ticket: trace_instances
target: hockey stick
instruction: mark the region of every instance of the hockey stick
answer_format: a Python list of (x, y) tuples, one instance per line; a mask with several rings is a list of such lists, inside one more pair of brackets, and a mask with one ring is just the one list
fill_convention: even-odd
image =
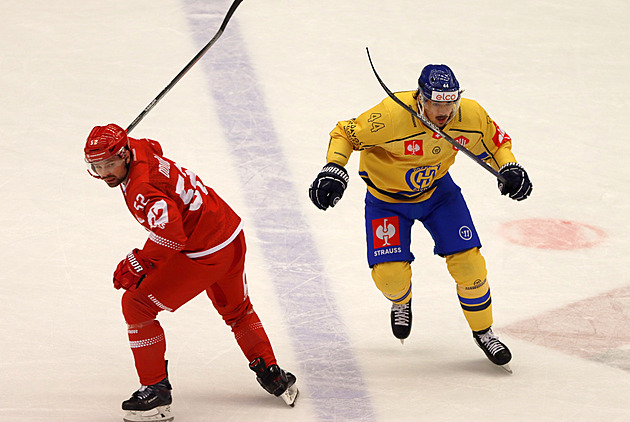
[(126, 129), (128, 135), (135, 127), (149, 112), (173, 87), (202, 57), (207, 52), (223, 33), (229, 21), (236, 9), (243, 0), (234, 0), (227, 13), (219, 29), (215, 35), (179, 73), (149, 104)]
[(505, 178), (497, 171), (488, 164), (482, 160), (473, 153), (444, 132), (438, 127), (430, 121), (423, 115), (415, 111), (394, 95), (384, 83), (378, 74), (373, 64), (370, 54), (369, 49), (366, 47), (368, 58), (372, 69), (378, 81), (390, 98), (407, 111), (420, 120), (423, 124), (443, 138), (459, 150), (472, 159), (478, 164), (493, 175), (503, 183), (505, 184), (506, 182)]

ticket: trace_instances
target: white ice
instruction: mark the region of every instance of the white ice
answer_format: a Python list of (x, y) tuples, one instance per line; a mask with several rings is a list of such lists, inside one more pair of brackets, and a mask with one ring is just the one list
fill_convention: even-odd
[[(166, 332), (176, 421), (313, 421), (336, 420), (395, 421), (624, 421), (630, 419), (630, 305), (628, 289), (630, 147), (625, 127), (629, 101), (630, 4), (620, 0), (451, 1), (447, 2), (328, 0), (306, 2), (244, 0), (221, 39), (134, 130), (133, 136), (159, 139), (168, 157), (193, 170), (215, 189), (244, 217), (249, 249), (247, 267), (251, 298), (268, 332), (281, 365), (297, 374), (302, 393), (292, 410), (260, 389), (229, 331), (206, 298), (200, 296), (175, 313), (159, 315)], [(114, 122), (126, 127), (215, 33), (230, 1), (142, 0), (122, 1), (4, 1), (0, 31), (0, 181), (2, 244), (0, 255), (0, 421), (121, 421), (120, 402), (138, 387), (119, 302), (121, 293), (112, 288), (111, 271), (128, 251), (143, 244), (147, 233), (129, 215), (119, 191), (89, 177), (82, 159), (83, 142), (93, 125)], [(308, 201), (307, 187), (324, 163), (328, 134), (337, 121), (356, 116), (386, 96), (370, 70), (364, 48), (369, 47), (378, 72), (393, 91), (413, 89), (420, 70), (426, 63), (447, 63), (454, 69), (467, 97), (477, 99), (514, 140), (514, 151), (536, 185), (532, 197), (520, 204), (499, 195), (493, 177), (461, 155), (451, 173), (462, 188), (482, 239), (493, 295), (495, 330), (514, 352), (511, 376), (492, 366), (473, 342), (442, 259), (433, 255), (431, 240), (421, 227), (414, 229), (414, 328), (404, 346), (389, 333), (389, 305), (373, 285), (365, 260), (363, 209), (364, 185), (357, 174), (358, 154), (349, 163), (351, 183), (338, 207), (322, 213)], [(590, 248), (555, 250), (531, 248), (510, 242), (499, 231), (504, 223), (537, 218), (588, 224), (607, 234), (601, 243)], [(246, 57), (250, 74), (234, 74), (238, 84), (224, 86), (214, 70)], [(290, 216), (284, 229), (260, 217), (279, 204)], [(228, 116), (217, 94), (243, 103), (242, 113)], [(545, 324), (561, 328), (558, 348), (545, 343)], [(576, 353), (604, 332), (598, 356)], [(279, 150), (270, 152), (256, 134), (273, 137)], [(240, 138), (231, 131), (231, 124), (251, 130)], [(333, 322), (332, 331), (321, 336), (320, 324)], [(540, 327), (523, 336), (513, 327)]]

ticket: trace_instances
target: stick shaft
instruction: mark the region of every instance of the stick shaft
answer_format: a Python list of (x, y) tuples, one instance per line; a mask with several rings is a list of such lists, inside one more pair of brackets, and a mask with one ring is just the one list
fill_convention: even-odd
[(205, 54), (219, 38), (223, 33), (230, 19), (241, 2), (243, 0), (234, 0), (225, 17), (219, 29), (215, 35), (179, 73), (147, 106), (126, 129), (128, 135), (137, 125), (153, 108), (184, 76)]

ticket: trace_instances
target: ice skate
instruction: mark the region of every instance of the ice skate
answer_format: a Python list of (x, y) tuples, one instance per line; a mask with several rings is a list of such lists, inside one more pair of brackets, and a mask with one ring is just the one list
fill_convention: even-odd
[(492, 363), (501, 367), (509, 373), (511, 374), (512, 370), (508, 364), (512, 357), (511, 353), (505, 344), (501, 342), (493, 332), (490, 326), (488, 329), (480, 331), (473, 331), (473, 336), (477, 345), (481, 348)]
[(297, 398), (299, 391), (296, 385), (296, 377), (288, 371), (283, 370), (277, 365), (271, 365), (267, 367), (263, 358), (258, 358), (249, 363), (250, 369), (255, 372), (259, 383), (267, 392), (283, 399), (287, 405), (293, 407)]
[(151, 422), (155, 421), (166, 422), (174, 421), (174, 417), (171, 413), (170, 406), (172, 402), (171, 389), (172, 389), (167, 376), (161, 381), (155, 384), (147, 386), (143, 386), (133, 394), (131, 398), (122, 403), (122, 409), (127, 412), (123, 418), (124, 422)]
[(392, 304), (390, 316), (392, 331), (395, 337), (399, 339), (404, 345), (404, 340), (409, 336), (412, 324), (412, 319), (411, 300), (405, 304)]

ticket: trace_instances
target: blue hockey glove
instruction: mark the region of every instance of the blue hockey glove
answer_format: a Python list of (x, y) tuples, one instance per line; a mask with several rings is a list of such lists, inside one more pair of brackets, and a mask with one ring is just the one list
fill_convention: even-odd
[(499, 169), (499, 173), (506, 179), (506, 184), (498, 180), (498, 187), (502, 195), (508, 194), (510, 198), (519, 201), (526, 199), (531, 194), (533, 187), (527, 173), (523, 167), (517, 163), (506, 163)]
[(345, 168), (335, 163), (328, 163), (323, 168), (311, 185), (309, 189), (309, 195), (312, 202), (321, 210), (326, 210), (329, 206), (334, 207), (341, 198), (347, 186), (349, 179), (348, 173)]

